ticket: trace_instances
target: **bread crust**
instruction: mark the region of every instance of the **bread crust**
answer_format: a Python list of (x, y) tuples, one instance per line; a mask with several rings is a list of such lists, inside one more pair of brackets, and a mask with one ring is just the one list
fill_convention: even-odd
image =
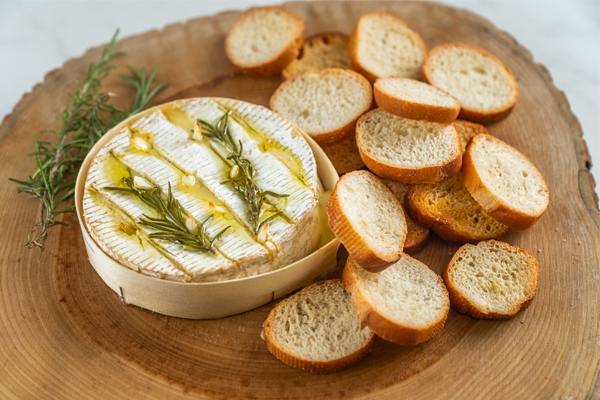
[(468, 247), (473, 245), (468, 244), (458, 249), (452, 258), (448, 263), (442, 275), (445, 284), (449, 294), (451, 306), (457, 311), (464, 314), (468, 314), (475, 318), (482, 319), (506, 319), (511, 318), (518, 313), (527, 309), (531, 304), (537, 293), (539, 281), (539, 265), (535, 257), (528, 250), (515, 246), (511, 246), (506, 243), (492, 240), (489, 242), (494, 242), (500, 244), (507, 249), (513, 249), (526, 255), (530, 261), (530, 266), (535, 269), (534, 280), (534, 289), (527, 299), (525, 299), (513, 313), (508, 313), (486, 312), (478, 308), (467, 299), (453, 281), (453, 276), (454, 266), (461, 255)]
[(420, 168), (411, 168), (403, 167), (391, 164), (383, 160), (379, 160), (369, 155), (364, 144), (362, 139), (361, 124), (365, 122), (370, 113), (366, 113), (357, 122), (356, 136), (358, 148), (362, 159), (366, 166), (377, 175), (394, 181), (411, 184), (424, 183), (440, 183), (454, 176), (461, 170), (462, 162), (462, 151), (459, 136), (455, 129), (452, 125), (455, 141), (455, 157), (442, 164)]
[(387, 92), (381, 87), (384, 80), (402, 80), (411, 81), (410, 79), (404, 78), (379, 78), (374, 85), (374, 96), (377, 106), (389, 113), (405, 118), (447, 124), (454, 122), (459, 114), (461, 107), (460, 103), (456, 99), (440, 89), (433, 87), (444, 95), (451, 97), (455, 103), (453, 107), (447, 107), (416, 102), (399, 98)]
[[(280, 6), (262, 6), (252, 8), (241, 15), (227, 35), (225, 43), (225, 51), (228, 58), (241, 72), (247, 75), (258, 77), (267, 77), (279, 73), (296, 58), (302, 46), (305, 32), (305, 27), (304, 22), (300, 16), (296, 12)], [(250, 65), (244, 64), (236, 58), (235, 52), (231, 48), (231, 37), (234, 30), (238, 29), (243, 20), (254, 13), (264, 11), (272, 11), (286, 14), (295, 20), (298, 26), (294, 36), (287, 44), (283, 51), (273, 58), (263, 63), (255, 65)]]
[(449, 47), (460, 47), (478, 52), (486, 57), (490, 58), (503, 68), (507, 74), (513, 93), (513, 97), (505, 104), (492, 110), (485, 110), (466, 107), (461, 105), (461, 109), (458, 118), (464, 119), (469, 121), (486, 124), (498, 121), (509, 115), (515, 105), (518, 98), (519, 92), (518, 86), (512, 72), (504, 63), (491, 53), (478, 47), (458, 42), (442, 44), (431, 49), (423, 65), (421, 73), (421, 79), (425, 82), (437, 87), (433, 79), (430, 67), (430, 61), (435, 54)]
[(520, 210), (514, 208), (507, 204), (498, 196), (494, 193), (493, 189), (485, 186), (481, 177), (475, 166), (471, 150), (479, 140), (489, 140), (499, 142), (505, 146), (518, 152), (524, 160), (530, 163), (532, 167), (536, 169), (546, 188), (548, 187), (544, 177), (530, 160), (524, 155), (506, 143), (490, 135), (480, 134), (473, 137), (469, 142), (463, 158), (462, 172), (465, 184), (472, 196), (485, 210), (488, 214), (498, 221), (516, 230), (526, 230), (533, 226), (541, 216), (545, 213), (550, 201), (550, 194), (548, 190), (548, 202), (542, 210), (535, 214), (528, 214)]
[(447, 241), (461, 244), (470, 243), (477, 243), (485, 240), (496, 239), (500, 237), (510, 229), (507, 225), (504, 230), (499, 231), (497, 235), (482, 237), (474, 235), (469, 235), (461, 231), (452, 221), (452, 216), (448, 217), (444, 215), (437, 215), (433, 214), (417, 199), (416, 192), (419, 189), (415, 187), (410, 187), (405, 197), (404, 208), (408, 215), (418, 224), (426, 228), (430, 228), (441, 238)]
[(423, 60), (426, 60), (427, 56), (427, 49), (424, 42), (420, 36), (406, 25), (406, 23), (396, 16), (390, 13), (379, 11), (381, 12), (374, 12), (365, 14), (360, 17), (350, 37), (348, 51), (348, 55), (352, 68), (366, 78), (373, 84), (379, 78), (384, 78), (377, 75), (362, 64), (358, 54), (358, 50), (360, 31), (360, 26), (362, 21), (367, 18), (376, 15), (381, 16), (392, 17), (398, 23), (407, 28), (417, 43), (421, 50), (423, 55)]
[[(282, 302), (279, 302), (270, 313), (264, 324), (263, 332), (266, 345), (269, 351), (277, 358), (289, 366), (313, 373), (326, 374), (340, 371), (353, 365), (371, 351), (376, 340), (377, 336), (373, 334), (371, 339), (361, 348), (355, 352), (339, 359), (328, 361), (313, 361), (300, 358), (288, 352), (278, 343), (272, 330), (272, 326), (276, 315), (276, 311)], [(301, 291), (324, 285), (335, 285), (340, 283), (340, 279), (335, 280), (321, 281), (309, 286)]]
[(340, 143), (330, 146), (323, 146), (322, 148), (334, 166), (339, 176), (349, 172), (366, 168), (360, 156), (354, 136), (353, 135)]
[(352, 303), (364, 324), (370, 328), (380, 337), (395, 344), (404, 345), (416, 345), (437, 336), (443, 329), (450, 307), (450, 301), (442, 278), (436, 275), (441, 286), (446, 294), (445, 312), (441, 318), (432, 324), (418, 327), (410, 327), (401, 325), (389, 319), (377, 309), (377, 305), (370, 302), (369, 298), (363, 291), (360, 285), (359, 279), (352, 270), (353, 259), (349, 257), (344, 268), (342, 278), (344, 289), (352, 294)]
[[(372, 248), (354, 227), (347, 212), (343, 207), (340, 202), (339, 192), (338, 188), (350, 177), (357, 174), (367, 176), (371, 179), (379, 179), (367, 171), (353, 171), (341, 177), (337, 183), (331, 196), (327, 204), (326, 210), (328, 217), (328, 224), (332, 231), (340, 240), (345, 247), (352, 258), (362, 267), (368, 271), (373, 272), (380, 272), (396, 262), (402, 257), (407, 230), (406, 229), (406, 220), (403, 221), (404, 227), (404, 239), (399, 244), (398, 248), (393, 252), (389, 254), (378, 254), (376, 250)], [(381, 181), (382, 190), (389, 192), (389, 195), (398, 206), (400, 213), (404, 216), (401, 204), (390, 189)]]
[(355, 132), (357, 122), (362, 115), (374, 107), (375, 103), (372, 94), (372, 89), (369, 83), (362, 75), (350, 70), (335, 68), (330, 68), (317, 72), (309, 71), (299, 74), (284, 82), (279, 86), (270, 98), (270, 106), (271, 110), (278, 112), (275, 106), (277, 99), (286, 87), (291, 84), (297, 79), (307, 74), (332, 74), (349, 75), (358, 82), (360, 83), (364, 90), (370, 94), (371, 100), (351, 121), (333, 130), (316, 134), (308, 132), (305, 132), (322, 147), (329, 146), (337, 144), (353, 136)]
[[(325, 33), (316, 34), (304, 40), (304, 41), (296, 57), (299, 57), (302, 52), (306, 52), (305, 47), (313, 42), (326, 39), (339, 40), (344, 40), (349, 41), (349, 36), (343, 33), (339, 32), (323, 32)], [(285, 81), (299, 74), (299, 73), (292, 70), (294, 63), (293, 65), (293, 59), (282, 71), (282, 81)]]
[[(417, 231), (408, 229), (407, 236), (404, 247), (403, 252), (411, 256), (418, 253), (422, 250), (428, 245), (430, 236), (429, 229), (421, 226), (422, 229)], [(417, 226), (421, 224), (416, 223)]]
[[(479, 134), (490, 134), (487, 128), (480, 124), (464, 120), (455, 120), (454, 123), (455, 128), (459, 134), (461, 140), (461, 144), (463, 151), (463, 155), (467, 145), (471, 138)], [(461, 130), (464, 132), (469, 131), (467, 140), (463, 140), (463, 135), (461, 134)]]

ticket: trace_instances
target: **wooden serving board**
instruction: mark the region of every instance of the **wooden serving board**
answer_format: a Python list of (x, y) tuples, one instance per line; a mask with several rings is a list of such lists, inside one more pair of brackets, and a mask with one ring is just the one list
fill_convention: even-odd
[[(529, 157), (546, 177), (553, 197), (548, 211), (534, 227), (524, 232), (509, 231), (502, 239), (530, 250), (539, 260), (541, 271), (539, 291), (530, 309), (507, 321), (480, 321), (451, 311), (441, 336), (415, 347), (403, 347), (379, 340), (371, 354), (353, 368), (331, 375), (313, 375), (289, 367), (272, 357), (258, 334), (273, 303), (243, 314), (219, 320), (196, 321), (167, 317), (124, 304), (100, 279), (87, 260), (82, 236), (74, 213), (66, 217), (69, 228), (54, 228), (41, 261), (37, 263), (38, 252), (21, 248), (38, 212), (38, 203), (17, 192), (9, 177), (21, 178), (35, 171), (34, 161), (26, 155), (32, 151), (32, 132), (58, 126), (55, 116), (60, 114), (76, 79), (82, 79), (89, 63), (99, 59), (101, 48), (96, 48), (47, 75), (43, 83), (24, 96), (0, 127), (0, 309), (0, 398), (174, 399), (179, 398), (426, 398), (600, 398), (600, 292), (599, 215), (588, 168), (591, 162), (581, 135), (581, 128), (563, 93), (556, 89), (547, 70), (533, 61), (530, 53), (513, 39), (484, 20), (468, 12), (429, 2), (317, 2), (285, 4), (305, 18), (307, 35), (325, 31), (350, 32), (361, 14), (383, 9), (397, 15), (422, 36), (428, 48), (449, 41), (460, 41), (488, 49), (513, 70), (520, 88), (520, 97), (512, 115), (488, 129)], [(225, 35), (240, 13), (230, 12), (179, 24), (119, 41), (118, 48), (128, 54), (116, 62), (121, 73), (127, 64), (150, 67), (162, 63), (158, 79), (172, 83), (154, 102), (159, 103), (184, 96), (227, 96), (266, 105), (280, 78), (256, 79), (238, 75), (223, 53)], [(440, 274), (457, 247), (434, 238), (429, 246), (416, 257)], [(131, 94), (116, 77), (107, 86), (125, 101)]]

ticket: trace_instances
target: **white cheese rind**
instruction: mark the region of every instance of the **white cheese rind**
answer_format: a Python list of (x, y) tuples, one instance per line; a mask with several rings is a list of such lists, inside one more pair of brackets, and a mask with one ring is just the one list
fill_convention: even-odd
[[(257, 172), (254, 177), (260, 189), (291, 195), (286, 199), (270, 198), (289, 218), (276, 217), (259, 236), (264, 239), (264, 246), (252, 232), (246, 203), (227, 181), (231, 168), (222, 158), (225, 149), (205, 137), (199, 141), (192, 138), (189, 122), (198, 117), (198, 113), (184, 115), (188, 120), (171, 121), (159, 109), (130, 123), (131, 131), (126, 129), (110, 141), (94, 159), (86, 183), (84, 214), (87, 227), (95, 241), (113, 258), (129, 267), (161, 278), (182, 280), (205, 281), (227, 280), (269, 272), (299, 260), (314, 250), (320, 236), (318, 221), (318, 199), (322, 189), (316, 173), (316, 164), (310, 148), (302, 138), (300, 143), (291, 125), (266, 109), (256, 107), (259, 123), (251, 120), (253, 106), (235, 102), (225, 104), (232, 107), (236, 117), (230, 120), (231, 133), (244, 144), (243, 156), (252, 162)], [(217, 257), (206, 253), (194, 253), (175, 244), (147, 237), (153, 230), (139, 226), (135, 237), (140, 247), (138, 236), (153, 243), (160, 266), (147, 267), (151, 260), (137, 257), (144, 265), (138, 265), (124, 258), (125, 253), (116, 252), (103, 242), (107, 237), (99, 235), (93, 221), (103, 220), (102, 214), (125, 215), (137, 222), (143, 214), (150, 215), (153, 211), (130, 194), (106, 190), (103, 187), (119, 185), (120, 177), (108, 169), (104, 175), (98, 171), (109, 156), (159, 188), (166, 194), (167, 182), (171, 183), (173, 194), (187, 213), (200, 222), (217, 210), (222, 213), (207, 224), (210, 237), (229, 225), (233, 226), (217, 241)], [(192, 99), (177, 102), (175, 106), (183, 115), (192, 105), (217, 112), (216, 117), (223, 115), (223, 105), (213, 101)], [(257, 133), (256, 129), (272, 129), (278, 126), (282, 131), (267, 131), (273, 138), (267, 151), (260, 145), (264, 132)], [(194, 196), (195, 185), (199, 190), (210, 191), (210, 207), (202, 197)], [(149, 144), (143, 149), (131, 141), (141, 138)], [(116, 236), (128, 236), (116, 224)], [(209, 114), (199, 114), (211, 123), (216, 119)], [(195, 178), (182, 185), (182, 179), (186, 174)], [(93, 203), (94, 191), (98, 194), (96, 203), (103, 203), (103, 207)], [(283, 141), (292, 148), (293, 152), (283, 144)], [(245, 131), (251, 125), (252, 132)]]

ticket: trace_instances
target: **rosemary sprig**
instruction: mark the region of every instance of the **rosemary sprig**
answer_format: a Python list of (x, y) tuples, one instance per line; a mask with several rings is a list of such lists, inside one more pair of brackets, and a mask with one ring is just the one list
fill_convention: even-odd
[[(229, 174), (230, 179), (221, 183), (230, 183), (238, 193), (240, 193), (248, 205), (249, 209), (252, 229), (254, 234), (258, 235), (263, 226), (279, 216), (286, 217), (277, 207), (268, 200), (267, 196), (279, 198), (289, 197), (285, 194), (280, 194), (270, 191), (261, 191), (253, 179), (255, 171), (251, 162), (247, 159), (243, 157), (243, 146), (241, 141), (236, 143), (229, 130), (228, 121), (231, 111), (228, 111), (213, 125), (205, 121), (198, 119), (196, 129), (200, 128), (201, 134), (220, 143), (227, 149), (229, 153), (226, 158), (232, 165), (232, 169)], [(273, 214), (261, 221), (260, 220), (266, 210), (262, 209), (264, 204), (268, 204), (271, 210), (276, 209)]]
[(39, 248), (41, 257), (49, 229), (57, 225), (68, 225), (56, 219), (63, 213), (74, 212), (74, 206), (60, 207), (73, 196), (75, 188), (75, 178), (86, 155), (100, 137), (111, 128), (126, 118), (144, 109), (150, 100), (168, 84), (163, 83), (153, 86), (153, 81), (159, 66), (155, 68), (147, 75), (144, 67), (140, 70), (128, 67), (134, 77), (119, 76), (134, 87), (136, 94), (135, 98), (131, 105), (122, 110), (109, 103), (112, 93), (101, 91), (102, 83), (114, 67), (108, 64), (113, 60), (126, 54), (115, 50), (116, 38), (118, 34), (117, 30), (97, 64), (91, 63), (82, 84), (78, 82), (76, 91), (70, 95), (71, 101), (67, 103), (61, 117), (61, 130), (46, 130), (42, 132), (54, 134), (56, 141), (42, 141), (34, 134), (34, 152), (29, 155), (36, 158), (37, 170), (23, 180), (9, 179), (21, 185), (17, 191), (29, 193), (29, 197), (39, 199), (40, 205), (36, 227), (28, 236), (26, 248)]
[(152, 208), (159, 214), (161, 218), (154, 218), (146, 215), (138, 221), (139, 225), (150, 227), (158, 231), (149, 235), (150, 238), (169, 241), (180, 244), (185, 248), (192, 251), (207, 252), (215, 254), (214, 244), (231, 226), (224, 228), (211, 239), (206, 230), (206, 225), (213, 218), (213, 214), (198, 225), (192, 217), (188, 216), (182, 208), (178, 200), (173, 197), (170, 183), (168, 183), (168, 191), (165, 202), (162, 197), (160, 189), (156, 187), (149, 189), (143, 189), (135, 186), (132, 176), (122, 178), (122, 182), (126, 187), (105, 187), (104, 189), (123, 192), (133, 194), (144, 203)]

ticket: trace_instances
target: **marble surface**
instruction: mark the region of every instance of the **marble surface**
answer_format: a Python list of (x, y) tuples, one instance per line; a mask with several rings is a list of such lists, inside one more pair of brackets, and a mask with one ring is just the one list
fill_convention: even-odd
[[(0, 120), (11, 111), (22, 95), (43, 79), (45, 73), (60, 66), (68, 59), (82, 55), (87, 48), (104, 44), (119, 26), (121, 30), (121, 38), (189, 19), (233, 9), (244, 9), (257, 4), (277, 4), (280, 0), (167, 2), (163, 1), (146, 2), (138, 1), (115, 2), (111, 1), (45, 1), (41, 2), (0, 0)], [(491, 21), (499, 28), (508, 32), (531, 51), (536, 61), (545, 65), (551, 73), (557, 87), (565, 92), (575, 114), (580, 120), (593, 159), (600, 166), (600, 0), (586, 1), (471, 1), (449, 0), (441, 2), (477, 13)], [(591, 168), (600, 182), (599, 166)]]

